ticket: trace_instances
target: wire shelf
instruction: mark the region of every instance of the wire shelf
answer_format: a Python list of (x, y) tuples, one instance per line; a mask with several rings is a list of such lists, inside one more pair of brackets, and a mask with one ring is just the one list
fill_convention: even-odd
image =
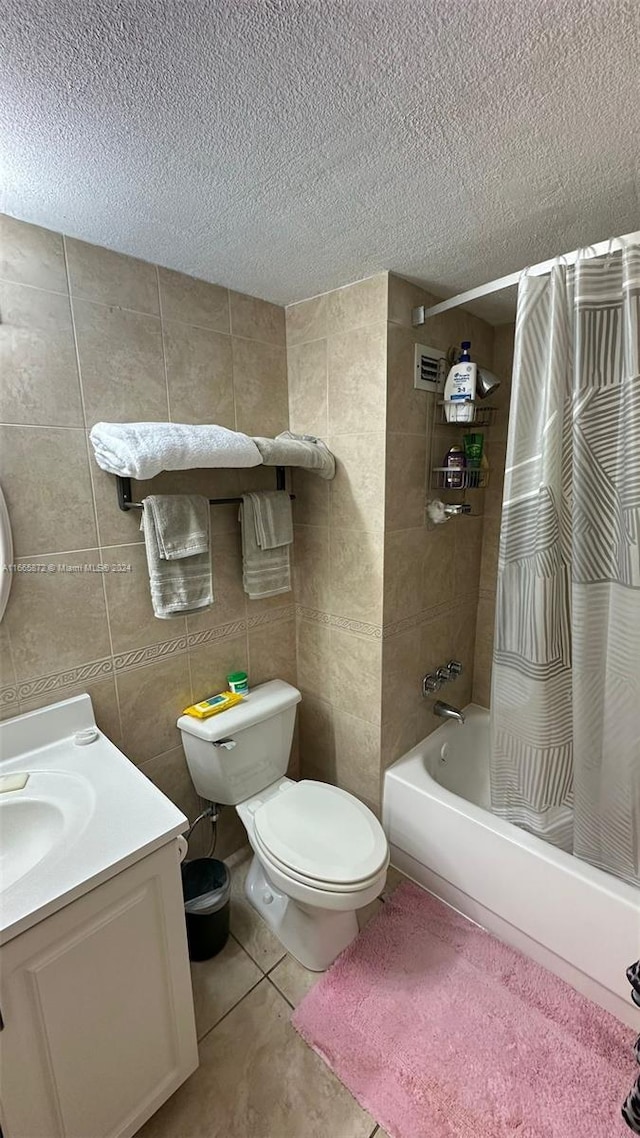
[(475, 468), (465, 467), (461, 468), (448, 466), (432, 468), (432, 488), (442, 490), (484, 489), (489, 485), (490, 472), (488, 468)]
[(438, 409), (437, 420), (439, 424), (459, 426), (490, 426), (495, 420), (497, 408), (477, 401), (467, 400), (462, 402), (447, 400), (442, 400), (437, 403)]

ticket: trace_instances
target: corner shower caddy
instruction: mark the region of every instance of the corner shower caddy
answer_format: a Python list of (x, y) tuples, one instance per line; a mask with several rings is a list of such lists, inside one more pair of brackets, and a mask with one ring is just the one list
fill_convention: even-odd
[[(437, 402), (431, 441), (431, 455), (442, 441), (436, 438), (435, 429), (445, 427), (461, 431), (490, 426), (495, 422), (497, 407), (478, 401), (467, 400), (463, 403), (442, 399)], [(485, 489), (489, 484), (491, 470), (487, 467), (470, 468), (472, 467), (454, 468), (434, 464), (431, 468), (431, 489), (453, 493), (470, 490)], [(466, 503), (467, 508), (458, 510), (459, 514), (471, 514), (471, 507)], [(453, 414), (452, 418), (447, 417), (448, 408)], [(467, 419), (470, 407), (472, 412), (472, 417)], [(458, 418), (458, 414), (464, 414), (466, 419)]]

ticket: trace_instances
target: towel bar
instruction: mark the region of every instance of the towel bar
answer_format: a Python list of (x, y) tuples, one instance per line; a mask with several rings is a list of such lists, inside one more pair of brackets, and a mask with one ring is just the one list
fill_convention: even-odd
[[(125, 512), (134, 509), (142, 509), (142, 503), (132, 501), (131, 478), (116, 475), (117, 496), (119, 509)], [(233, 504), (242, 502), (242, 497), (226, 497), (214, 499), (208, 499), (211, 505)], [(276, 466), (276, 489), (281, 490), (285, 489), (285, 467)], [(290, 494), (290, 499), (295, 499), (295, 494)]]

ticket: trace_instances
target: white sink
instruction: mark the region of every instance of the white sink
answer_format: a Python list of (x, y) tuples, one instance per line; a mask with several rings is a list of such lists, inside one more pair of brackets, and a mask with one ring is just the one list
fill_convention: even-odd
[(24, 770), (18, 773), (28, 776), (24, 789), (8, 791), (0, 794), (0, 887), (4, 893), (35, 869), (45, 856), (54, 856), (79, 837), (93, 814), (94, 797), (88, 780), (57, 771)]
[[(17, 789), (0, 789), (0, 945), (179, 835), (189, 826), (186, 817), (96, 728), (90, 696), (82, 695), (0, 723), (0, 776), (29, 775), (26, 781), (16, 778)], [(11, 780), (0, 782), (0, 788), (11, 786)]]

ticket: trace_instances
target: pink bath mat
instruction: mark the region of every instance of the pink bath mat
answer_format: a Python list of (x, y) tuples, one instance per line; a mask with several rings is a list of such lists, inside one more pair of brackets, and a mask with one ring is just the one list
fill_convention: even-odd
[(301, 1002), (292, 1019), (299, 1033), (323, 1058), (361, 1104), (395, 1138), (624, 1138), (630, 1134), (619, 1111), (638, 1073), (633, 1054), (634, 1032), (537, 964), (508, 947), (411, 883), (402, 883), (376, 917)]

